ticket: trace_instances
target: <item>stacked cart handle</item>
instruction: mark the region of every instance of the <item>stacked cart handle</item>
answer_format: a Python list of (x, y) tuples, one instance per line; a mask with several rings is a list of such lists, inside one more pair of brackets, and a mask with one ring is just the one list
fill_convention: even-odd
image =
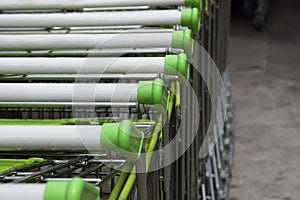
[(22, 199), (35, 200), (100, 200), (99, 192), (100, 194), (100, 189), (85, 181), (79, 178), (74, 178), (69, 181), (50, 181), (45, 184), (0, 184), (0, 193), (3, 198), (9, 200), (18, 200)]
[(157, 0), (113, 0), (114, 1), (108, 0), (79, 0), (75, 1), (63, 0), (53, 0), (45, 2), (42, 2), (38, 0), (19, 0), (11, 2), (1, 1), (0, 7), (6, 10), (39, 10), (46, 9), (44, 10), (53, 9), (75, 9), (88, 8), (111, 7), (137, 6), (177, 6), (179, 5), (199, 8), (200, 10), (202, 4), (201, 0), (163, 0), (165, 1)]
[(0, 148), (8, 150), (83, 150), (87, 150), (95, 153), (104, 150), (118, 151), (122, 152), (125, 157), (130, 160), (135, 160), (139, 158), (141, 151), (144, 137), (142, 132), (135, 127), (129, 119), (118, 123), (106, 123), (101, 126), (99, 125), (63, 125), (59, 126), (53, 125), (0, 125)]

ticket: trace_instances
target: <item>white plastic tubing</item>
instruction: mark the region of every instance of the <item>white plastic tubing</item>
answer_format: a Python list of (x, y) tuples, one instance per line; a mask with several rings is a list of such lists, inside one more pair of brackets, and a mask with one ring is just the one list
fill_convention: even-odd
[(85, 84), (81, 83), (75, 84), (58, 84), (50, 83), (52, 84), (42, 83), (0, 83), (0, 102), (137, 102), (137, 92), (138, 84), (134, 83), (106, 84)]
[(181, 23), (181, 11), (175, 10), (150, 10), (146, 11), (132, 11), (110, 12), (89, 12), (77, 13), (64, 13), (22, 14), (0, 14), (0, 28), (14, 28), (16, 27), (21, 28), (53, 27), (72, 27), (95, 26), (111, 26), (134, 25), (173, 25)]
[(16, 35), (10, 34), (4, 35), (0, 35), (0, 50), (8, 50), (6, 51), (15, 50), (55, 50), (94, 49), (100, 49), (133, 48), (166, 48), (172, 46), (172, 32), (162, 32), (160, 33), (156, 32), (154, 33), (136, 33), (114, 34), (36, 34), (22, 35), (24, 34)]
[(102, 57), (94, 58), (96, 57), (84, 58), (69, 57), (57, 58), (50, 58), (46, 57), (42, 58), (41, 57), (37, 58), (11, 57), (0, 57), (0, 74), (124, 74), (128, 73), (132, 74), (145, 73), (164, 73), (165, 58), (163, 57), (144, 58), (138, 57)]
[(2, 184), (1, 183), (0, 188), (1, 199), (18, 200), (22, 199), (38, 200), (43, 200), (44, 198), (44, 193), (46, 186), (46, 184)]
[(16, 10), (20, 9), (21, 10), (26, 9), (30, 10), (39, 9), (55, 9), (86, 8), (109, 7), (132, 6), (148, 6), (171, 5), (184, 5), (185, 0), (75, 0), (77, 1), (71, 0), (50, 0), (46, 1), (36, 0), (14, 0), (6, 1), (2, 0), (4, 1), (0, 1), (0, 8), (4, 10), (11, 10), (16, 9)]
[(73, 126), (69, 125), (61, 126), (42, 126), (20, 125), (0, 125), (0, 147), (2, 148), (40, 150), (44, 149), (47, 150), (92, 150), (97, 151), (101, 150), (101, 126)]

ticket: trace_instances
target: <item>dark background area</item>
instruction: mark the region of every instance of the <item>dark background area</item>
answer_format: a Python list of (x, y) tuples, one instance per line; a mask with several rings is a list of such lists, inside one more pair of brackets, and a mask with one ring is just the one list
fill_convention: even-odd
[(228, 64), (231, 76), (233, 97), (236, 116), (236, 138), (235, 165), (231, 187), (231, 194), (232, 200), (297, 200), (300, 196), (300, 79), (300, 1), (294, 0), (271, 0), (270, 5), (270, 11), (268, 21), (263, 31), (254, 31), (251, 18), (244, 16), (239, 2), (233, 1), (232, 20)]

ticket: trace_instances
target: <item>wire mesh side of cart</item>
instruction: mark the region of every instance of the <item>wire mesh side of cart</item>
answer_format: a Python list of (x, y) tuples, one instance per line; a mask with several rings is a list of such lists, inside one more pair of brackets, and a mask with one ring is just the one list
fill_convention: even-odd
[[(224, 115), (222, 116), (225, 122), (224, 127), (220, 131), (218, 138), (218, 141), (206, 159), (202, 160), (201, 167), (201, 184), (199, 188), (201, 199), (229, 199), (229, 183), (231, 175), (231, 170), (233, 166), (233, 114), (231, 102), (231, 86), (226, 66), (227, 47), (230, 21), (230, 1), (215, 0), (213, 1), (203, 1), (203, 3), (205, 10), (202, 14), (202, 27), (200, 35), (200, 39), (201, 43), (213, 59), (216, 65), (219, 69), (223, 79), (226, 92), (225, 98), (220, 100), (223, 102), (221, 104), (224, 110)], [(206, 132), (209, 122), (211, 101), (205, 83), (202, 82), (201, 89), (202, 109), (202, 131)]]

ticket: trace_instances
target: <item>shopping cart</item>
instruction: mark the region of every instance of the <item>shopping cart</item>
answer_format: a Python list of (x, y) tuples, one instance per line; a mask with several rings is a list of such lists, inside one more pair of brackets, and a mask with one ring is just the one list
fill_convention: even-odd
[[(1, 2), (0, 27), (0, 114), (1, 159), (0, 176), (0, 193), (7, 199), (17, 199), (21, 197), (29, 199), (157, 199), (228, 199), (230, 174), (232, 166), (233, 138), (233, 118), (230, 102), (230, 86), (226, 69), (226, 44), (229, 19), (229, 2), (189, 0), (148, 1), (144, 0), (107, 1), (103, 0), (77, 1), (76, 2), (55, 0), (44, 2), (33, 0), (21, 0), (16, 2)], [(199, 42), (205, 48), (215, 61), (225, 81), (226, 95), (217, 102), (211, 102), (207, 87), (200, 74), (192, 66), (191, 57), (201, 61), (201, 57), (194, 49), (194, 41)], [(211, 103), (218, 103), (225, 123), (224, 127), (217, 127), (214, 133), (218, 135), (219, 141), (205, 158), (198, 158), (199, 150), (203, 144), (210, 121), (211, 112), (210, 107)], [(189, 87), (190, 84), (198, 99), (198, 105), (192, 101), (193, 94)], [(193, 119), (199, 116), (201, 120), (198, 125)], [(170, 150), (161, 148), (172, 143)], [(192, 133), (199, 126), (194, 139)], [(177, 161), (169, 162), (175, 156)]]

